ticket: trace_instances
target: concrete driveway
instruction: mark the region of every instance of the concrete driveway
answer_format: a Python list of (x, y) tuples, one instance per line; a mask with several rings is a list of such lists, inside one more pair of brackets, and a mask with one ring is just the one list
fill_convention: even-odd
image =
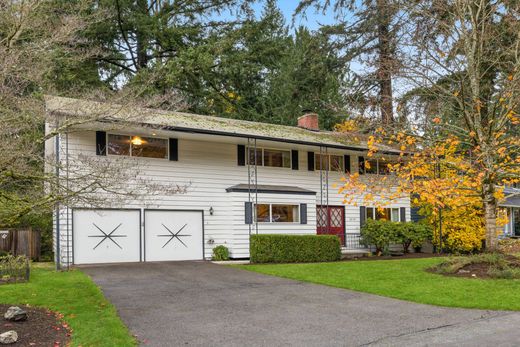
[(278, 278), (205, 262), (176, 262), (94, 266), (83, 268), (102, 289), (106, 296), (116, 307), (123, 320), (144, 346), (279, 346), (283, 345), (300, 346), (427, 345), (480, 346), (520, 346), (520, 313), (443, 308), (406, 302), (362, 293)]

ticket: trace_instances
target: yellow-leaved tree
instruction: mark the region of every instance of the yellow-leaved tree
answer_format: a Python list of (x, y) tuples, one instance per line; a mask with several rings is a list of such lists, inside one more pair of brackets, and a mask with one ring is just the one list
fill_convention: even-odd
[[(379, 165), (394, 174), (385, 176), (352, 174), (345, 177), (341, 189), (347, 203), (355, 203), (350, 196), (362, 194), (364, 202), (370, 201), (375, 206), (387, 204), (397, 198), (410, 195), (418, 196), (419, 204), (431, 207), (432, 219), (440, 212), (445, 214), (443, 219), (451, 234), (446, 241), (452, 245), (463, 249), (478, 248), (479, 240), (484, 232), (487, 250), (497, 250), (497, 225), (500, 221), (498, 205), (503, 196), (503, 187), (520, 181), (519, 103), (520, 99), (520, 22), (513, 16), (520, 14), (520, 4), (500, 1), (493, 3), (483, 0), (460, 0), (451, 2), (424, 1), (411, 3), (403, 9), (411, 19), (409, 34), (410, 53), (403, 52), (403, 59), (407, 64), (403, 68), (403, 84), (407, 82), (415, 88), (405, 97), (407, 105), (398, 107), (406, 121), (392, 125), (382, 124), (367, 140), (369, 150), (366, 157), (379, 159)], [(388, 146), (400, 151), (399, 160), (388, 158)]]

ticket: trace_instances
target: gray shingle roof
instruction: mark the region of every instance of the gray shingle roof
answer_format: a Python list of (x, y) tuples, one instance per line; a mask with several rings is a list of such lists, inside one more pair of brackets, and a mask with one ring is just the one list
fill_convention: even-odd
[[(326, 131), (313, 131), (293, 126), (287, 126), (203, 115), (136, 107), (131, 105), (124, 105), (53, 96), (46, 96), (46, 109), (49, 114), (56, 115), (64, 115), (90, 118), (95, 121), (115, 122), (159, 127), (169, 130), (223, 135), (247, 138), (253, 138), (286, 142), (363, 151), (367, 150), (366, 142), (354, 138), (345, 134)], [(388, 147), (381, 149), (381, 153), (400, 153), (396, 150)]]

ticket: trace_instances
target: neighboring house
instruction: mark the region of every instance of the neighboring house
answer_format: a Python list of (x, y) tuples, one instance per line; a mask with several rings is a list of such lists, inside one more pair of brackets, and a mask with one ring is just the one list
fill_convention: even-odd
[(505, 199), (504, 201), (500, 203), (500, 207), (505, 210), (508, 218), (508, 222), (503, 228), (503, 236), (515, 236), (520, 237), (520, 189), (517, 185), (512, 187), (507, 187), (504, 189)]
[[(82, 170), (83, 163), (98, 161), (107, 165), (120, 159), (140, 165), (139, 175), (155, 182), (184, 186), (187, 192), (180, 194), (166, 194), (160, 191), (144, 193), (140, 196), (121, 200), (116, 194), (102, 193), (104, 204), (93, 206), (81, 200), (68, 206), (60, 206), (55, 214), (55, 242), (57, 257), (62, 264), (185, 260), (210, 259), (214, 246), (223, 245), (229, 248), (231, 258), (249, 258), (249, 234), (256, 233), (312, 234), (337, 234), (344, 249), (359, 248), (360, 225), (368, 218), (386, 218), (397, 221), (410, 220), (410, 200), (408, 196), (391, 202), (384, 211), (368, 206), (345, 205), (338, 189), (345, 172), (359, 172), (363, 174), (388, 174), (372, 159), (370, 173), (364, 170), (364, 156), (367, 152), (366, 144), (350, 140), (345, 135), (319, 130), (317, 114), (308, 114), (299, 118), (297, 127), (284, 126), (174, 112), (136, 108), (58, 97), (47, 97), (48, 131), (52, 130), (55, 123), (84, 119), (83, 124), (72, 126), (74, 130), (55, 137), (46, 143), (46, 153), (61, 163), (59, 173), (62, 186), (74, 184), (74, 179)], [(398, 151), (389, 148), (381, 152), (386, 156), (398, 155)]]

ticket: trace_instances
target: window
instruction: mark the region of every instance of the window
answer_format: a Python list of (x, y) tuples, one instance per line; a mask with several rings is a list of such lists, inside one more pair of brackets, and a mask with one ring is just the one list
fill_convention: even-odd
[(393, 166), (397, 164), (398, 164), (398, 162), (394, 160), (390, 160), (384, 159), (380, 158), (382, 159), (365, 159), (364, 162), (364, 173), (369, 174), (371, 174), (388, 175), (392, 173), (389, 167), (389, 165)]
[(157, 158), (166, 159), (168, 156), (168, 139), (148, 137), (143, 137), (124, 135), (108, 134), (107, 142), (108, 154), (111, 155), (116, 155), (140, 157)]
[(315, 169), (318, 170), (324, 169), (322, 170), (338, 171), (343, 172), (344, 166), (344, 160), (343, 156), (337, 155), (331, 155), (315, 154)]
[(159, 158), (167, 158), (168, 152), (167, 148), (168, 144), (166, 139), (158, 138), (152, 138), (146, 137), (138, 138), (134, 137), (131, 143), (131, 150), (132, 156), (140, 157)]
[(299, 205), (273, 204), (257, 204), (256, 207), (256, 218), (259, 223), (299, 223)]
[(131, 138), (130, 136), (120, 135), (108, 134), (108, 141), (107, 150), (108, 154), (113, 155), (117, 155), (130, 156), (130, 144)]
[(376, 159), (365, 159), (365, 173), (368, 174), (377, 174), (378, 172), (378, 160)]
[(400, 222), (400, 212), (399, 208), (384, 208), (366, 207), (366, 218), (369, 219), (384, 220), (388, 220), (396, 222)]
[(264, 166), (278, 167), (291, 168), (291, 155), (290, 151), (274, 150), (268, 149), (264, 149), (264, 156), (263, 154), (264, 162)]
[[(256, 148), (256, 165), (261, 166), (291, 168), (291, 151), (287, 150), (267, 149), (261, 148)], [(249, 165), (255, 165), (255, 150), (252, 148), (248, 148), (248, 161)]]

